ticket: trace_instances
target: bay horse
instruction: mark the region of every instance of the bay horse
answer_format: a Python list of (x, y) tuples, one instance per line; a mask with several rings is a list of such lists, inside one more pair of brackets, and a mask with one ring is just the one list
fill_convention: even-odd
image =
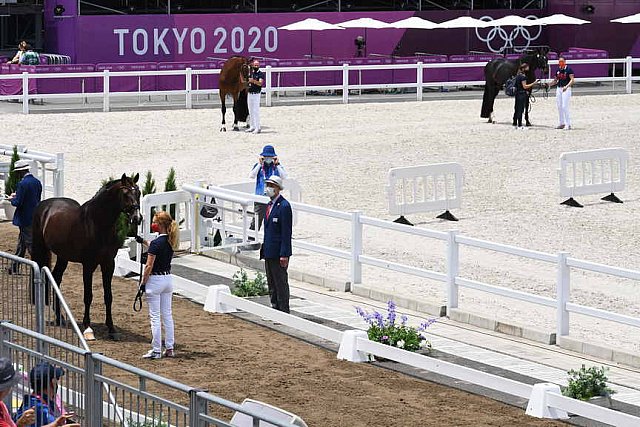
[(226, 124), (225, 120), (226, 108), (226, 96), (230, 94), (234, 102), (233, 107), (234, 117), (233, 130), (238, 132), (238, 121), (246, 121), (248, 115), (247, 94), (248, 81), (250, 71), (248, 58), (239, 56), (235, 56), (228, 59), (224, 64), (221, 71), (219, 81), (219, 94), (221, 102), (222, 116), (222, 125), (220, 131), (226, 132)]
[[(94, 197), (82, 205), (73, 199), (65, 198), (49, 198), (40, 203), (34, 212), (32, 251), (33, 259), (41, 268), (50, 265), (52, 251), (56, 256), (56, 263), (52, 273), (54, 279), (60, 286), (63, 274), (69, 262), (81, 263), (83, 268), (84, 302), (83, 328), (90, 328), (90, 307), (93, 299), (92, 282), (93, 274), (99, 264), (101, 268), (106, 314), (106, 324), (110, 338), (114, 339), (118, 337), (114, 328), (111, 311), (112, 303), (111, 283), (115, 265), (115, 256), (121, 244), (117, 236), (116, 222), (121, 213), (125, 213), (132, 224), (139, 225), (142, 220), (139, 208), (140, 191), (137, 185), (138, 173), (132, 178), (123, 173), (122, 178), (108, 182), (96, 193)], [(57, 324), (62, 322), (58, 305), (55, 306)]]
[[(495, 98), (502, 89), (506, 81), (511, 77), (516, 75), (519, 68), (522, 63), (527, 63), (529, 66), (529, 70), (526, 75), (528, 84), (536, 80), (535, 70), (539, 69), (548, 72), (548, 61), (547, 56), (550, 48), (545, 47), (543, 48), (538, 48), (525, 54), (517, 60), (510, 60), (503, 58), (494, 59), (487, 63), (484, 69), (485, 83), (481, 113), (481, 118), (488, 118), (488, 123), (495, 123), (493, 112)], [(529, 114), (529, 105), (528, 102), (525, 108), (525, 117), (526, 125), (530, 127)]]

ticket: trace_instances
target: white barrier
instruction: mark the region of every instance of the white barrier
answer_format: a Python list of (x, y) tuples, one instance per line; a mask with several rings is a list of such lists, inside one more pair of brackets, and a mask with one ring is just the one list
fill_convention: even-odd
[[(192, 89), (192, 76), (209, 75), (216, 75), (220, 73), (220, 69), (196, 70), (188, 68), (182, 70), (163, 70), (114, 72), (107, 70), (100, 72), (72, 73), (51, 73), (35, 74), (25, 72), (21, 74), (4, 74), (0, 76), (1, 80), (22, 80), (23, 93), (7, 96), (0, 96), (0, 100), (21, 100), (23, 114), (29, 114), (29, 100), (38, 99), (101, 98), (104, 112), (110, 111), (112, 98), (151, 96), (185, 96), (185, 108), (193, 108), (193, 96), (218, 94), (218, 89)], [(297, 67), (265, 67), (265, 85), (263, 89), (266, 95), (265, 106), (272, 106), (274, 93), (294, 91), (298, 92), (342, 90), (342, 103), (348, 104), (351, 90), (403, 88), (416, 90), (416, 101), (423, 101), (423, 89), (428, 88), (457, 87), (483, 85), (485, 81), (443, 81), (437, 82), (425, 81), (424, 76), (434, 69), (452, 69), (484, 67), (487, 62), (453, 63), (418, 63), (412, 64), (366, 65), (348, 65)], [(90, 92), (55, 94), (33, 94), (26, 90), (34, 79), (64, 79), (67, 78), (84, 78), (103, 79), (103, 92)], [(185, 89), (129, 92), (110, 92), (110, 79), (122, 77), (147, 77), (150, 76), (181, 76), (185, 78)], [(640, 78), (632, 75), (632, 64), (640, 62), (637, 58), (628, 57), (624, 58), (590, 59), (576, 59), (571, 61), (571, 65), (588, 64), (625, 64), (623, 76), (604, 76), (584, 78), (576, 78), (576, 82), (611, 82), (614, 91), (616, 82), (625, 82), (626, 93), (632, 93), (632, 83)], [(416, 76), (415, 82), (402, 83), (350, 84), (349, 79), (351, 71), (360, 73), (375, 70), (415, 70)], [(307, 73), (322, 71), (333, 71), (342, 73), (342, 80), (336, 84), (320, 85), (306, 85), (306, 76), (304, 86), (280, 86), (280, 75), (288, 73)], [(550, 60), (548, 65), (556, 65), (558, 60)], [(277, 74), (275, 80), (273, 74)]]
[[(30, 160), (32, 161), (31, 173), (40, 180), (43, 188), (42, 197), (43, 200), (50, 197), (64, 197), (64, 153), (59, 153), (53, 154), (29, 149), (23, 145), (17, 145), (19, 155), (21, 159)], [(11, 157), (13, 153), (14, 145), (0, 144), (0, 155)], [(4, 181), (6, 173), (8, 173), (8, 163), (5, 168), (0, 166), (0, 176)]]
[(611, 193), (601, 199), (617, 203), (623, 203), (613, 192), (625, 190), (628, 152), (621, 148), (612, 148), (561, 153), (560, 157), (559, 180), (561, 197), (570, 197), (561, 204), (576, 207), (584, 207), (575, 200), (573, 196), (589, 195), (607, 192)]
[(441, 163), (427, 165), (393, 168), (389, 170), (387, 191), (390, 214), (401, 215), (395, 222), (412, 225), (405, 217), (405, 214), (416, 213), (438, 210), (446, 210), (436, 218), (458, 221), (448, 210), (461, 207), (463, 180), (464, 173), (462, 166), (457, 163)]

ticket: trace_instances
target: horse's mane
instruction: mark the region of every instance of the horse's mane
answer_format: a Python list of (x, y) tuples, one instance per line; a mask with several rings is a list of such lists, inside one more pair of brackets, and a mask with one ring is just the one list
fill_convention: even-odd
[(100, 197), (105, 193), (114, 185), (121, 182), (121, 179), (113, 179), (102, 185), (102, 186), (96, 193), (87, 203), (91, 202)]

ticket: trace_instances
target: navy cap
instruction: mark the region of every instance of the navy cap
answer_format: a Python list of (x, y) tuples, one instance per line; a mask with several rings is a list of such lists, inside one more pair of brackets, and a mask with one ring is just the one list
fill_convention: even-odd
[(64, 375), (64, 371), (62, 368), (52, 365), (47, 362), (42, 362), (37, 365), (31, 369), (29, 376), (30, 383), (33, 385), (34, 384), (42, 382), (46, 384), (53, 379), (58, 379)]
[(0, 391), (6, 390), (12, 387), (18, 380), (18, 376), (12, 364), (9, 359), (4, 358), (0, 358)]
[(264, 146), (261, 154), (260, 155), (264, 157), (275, 157), (277, 156), (274, 148), (272, 145), (267, 145), (265, 146)]

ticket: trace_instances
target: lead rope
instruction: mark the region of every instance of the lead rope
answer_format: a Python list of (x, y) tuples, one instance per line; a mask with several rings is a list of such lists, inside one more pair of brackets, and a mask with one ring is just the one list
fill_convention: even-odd
[[(134, 300), (133, 307), (134, 312), (140, 312), (142, 308), (142, 297), (146, 291), (145, 286), (142, 282), (143, 278), (143, 265), (140, 261), (140, 266), (138, 284), (138, 289)], [(141, 222), (142, 228), (144, 231), (144, 218)], [(136, 243), (141, 246), (141, 255), (142, 253), (142, 243)]]

